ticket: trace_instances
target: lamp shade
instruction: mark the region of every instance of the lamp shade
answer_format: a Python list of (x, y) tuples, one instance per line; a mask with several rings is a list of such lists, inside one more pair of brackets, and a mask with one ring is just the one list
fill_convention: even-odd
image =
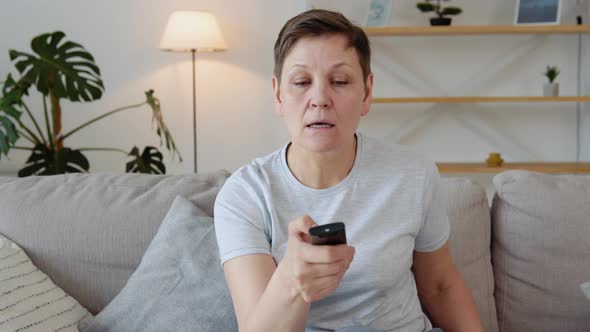
[(198, 52), (211, 52), (225, 50), (226, 46), (220, 29), (215, 18), (211, 13), (202, 11), (178, 11), (171, 14), (164, 31), (160, 44), (160, 49), (167, 51), (179, 51), (179, 52), (196, 50)]

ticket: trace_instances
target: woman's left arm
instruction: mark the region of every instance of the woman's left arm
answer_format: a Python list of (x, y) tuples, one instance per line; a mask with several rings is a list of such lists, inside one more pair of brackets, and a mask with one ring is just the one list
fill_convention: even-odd
[(414, 252), (412, 270), (414, 274), (420, 300), (427, 310), (429, 316), (437, 327), (441, 328), (446, 332), (457, 332), (461, 331), (474, 332), (484, 331), (470, 291), (452, 261), (447, 242), (439, 249), (432, 252)]

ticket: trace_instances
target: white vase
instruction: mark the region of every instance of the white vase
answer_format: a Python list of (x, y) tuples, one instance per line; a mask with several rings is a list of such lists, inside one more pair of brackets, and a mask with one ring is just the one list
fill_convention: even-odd
[(559, 84), (557, 83), (553, 83), (546, 82), (543, 86), (543, 95), (547, 97), (554, 97), (559, 95)]

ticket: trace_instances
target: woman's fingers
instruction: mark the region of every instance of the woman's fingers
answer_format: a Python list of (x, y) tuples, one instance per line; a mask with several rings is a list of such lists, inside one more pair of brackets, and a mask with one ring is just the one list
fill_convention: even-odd
[(323, 277), (335, 275), (341, 272), (345, 269), (345, 262), (341, 261), (331, 263), (309, 263), (303, 262), (295, 268), (295, 274), (296, 278), (301, 279), (309, 280)]
[(304, 301), (308, 302), (306, 303), (311, 303), (322, 299), (326, 297), (335, 291), (338, 287), (340, 283), (340, 281), (336, 282), (338, 283), (328, 285), (328, 286), (313, 293), (308, 296), (306, 300), (304, 296)]
[(310, 263), (333, 263), (342, 260), (351, 261), (354, 256), (355, 250), (353, 247), (344, 244), (342, 245), (313, 245), (305, 243), (300, 243), (298, 252), (303, 260)]
[(300, 290), (302, 298), (309, 303), (316, 301), (328, 295), (334, 291), (339, 285), (343, 274), (338, 273), (333, 275), (324, 277), (316, 278), (309, 282), (303, 284)]

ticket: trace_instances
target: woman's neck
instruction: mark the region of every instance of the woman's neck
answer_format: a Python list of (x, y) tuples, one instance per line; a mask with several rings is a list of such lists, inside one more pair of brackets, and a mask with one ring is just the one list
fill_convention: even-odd
[(356, 158), (357, 142), (356, 134), (351, 143), (342, 148), (341, 150), (321, 153), (310, 152), (305, 150), (294, 144), (288, 146), (286, 158), (288, 166), (292, 173), (298, 181), (308, 187), (316, 189), (325, 189), (336, 185), (346, 178), (352, 169)]

